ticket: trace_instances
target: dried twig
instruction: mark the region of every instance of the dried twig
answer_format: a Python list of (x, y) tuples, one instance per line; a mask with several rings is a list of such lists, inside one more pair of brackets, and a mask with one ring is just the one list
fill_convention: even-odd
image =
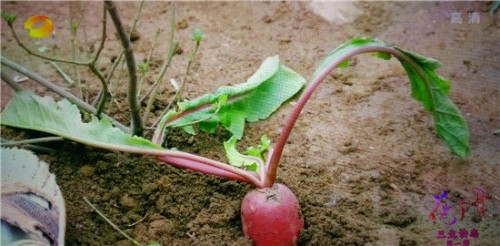
[[(71, 32), (71, 50), (72, 60), (77, 60), (77, 56), (76, 52), (77, 46), (77, 39), (76, 39), (78, 27), (79, 27), (80, 23), (74, 23), (73, 20), (73, 13), (71, 9), (72, 3), (70, 3), (69, 8), (70, 19), (69, 23)], [(83, 95), (81, 82), (79, 70), (77, 65), (73, 65), (72, 69), (73, 71), (73, 76), (75, 77), (79, 95), (80, 98), (83, 98)]]
[[(148, 116), (157, 94), (158, 89), (160, 86), (163, 79), (165, 73), (170, 64), (175, 53), (176, 48), (177, 44), (174, 42), (175, 24), (175, 4), (172, 4), (172, 9), (170, 25), (169, 44), (169, 49), (167, 53), (160, 72), (155, 82), (150, 90), (151, 94), (148, 101), (143, 117), (143, 122), (146, 123)], [(149, 92), (148, 92), (141, 101), (142, 101), (148, 96)]]
[(84, 1), (79, 1), (79, 23), (81, 23), (83, 36), (84, 38), (85, 47), (89, 48), (88, 49), (87, 57), (90, 58), (93, 52), (93, 49), (89, 47), (91, 47), (91, 46), (88, 41), (88, 37), (86, 27), (87, 29), (86, 22), (84, 12), (85, 12), (84, 7)]
[(0, 146), (4, 147), (11, 146), (25, 145), (28, 144), (41, 143), (57, 141), (62, 141), (65, 139), (61, 137), (41, 137), (43, 138), (26, 139), (28, 140), (12, 141), (4, 142), (0, 143)]
[[(113, 76), (116, 69), (121, 62), (124, 55), (125, 49), (122, 49), (120, 53), (113, 63), (112, 68), (111, 68), (107, 78), (108, 84), (110, 87), (111, 85), (111, 80)], [(140, 4), (137, 12), (132, 24), (132, 28), (130, 29), (129, 36), (135, 31), (138, 20), (144, 4), (145, 2), (146, 1), (142, 0)], [(100, 99), (103, 93), (103, 90), (101, 90), (96, 98), (93, 102), (92, 105), (96, 105), (98, 100)], [(120, 73), (122, 72), (122, 68), (120, 68)]]
[[(53, 149), (45, 147), (30, 144), (26, 144), (22, 146), (24, 147), (22, 148), (26, 148), (35, 151), (43, 153), (45, 153), (49, 154), (49, 153), (53, 152)], [(12, 141), (1, 138), (0, 138), (2, 145), (6, 143), (8, 143), (12, 142)]]
[(28, 53), (33, 56), (48, 60), (55, 62), (59, 62), (72, 64), (86, 66), (88, 65), (88, 62), (82, 62), (64, 59), (51, 57), (46, 56), (33, 51), (23, 44), (18, 37), (12, 25), (8, 24), (10, 25), (8, 25), (13, 35), (14, 39), (18, 45)]
[(128, 101), (131, 113), (131, 121), (134, 135), (142, 136), (143, 129), (140, 114), (139, 105), (137, 99), (137, 83), (136, 66), (131, 43), (129, 36), (125, 31), (122, 23), (117, 11), (116, 7), (112, 1), (105, 1), (105, 5), (117, 30), (121, 43), (125, 50), (125, 56), (127, 63), (127, 67), (129, 76), (128, 95)]
[(1, 79), (7, 83), (15, 92), (23, 91), (23, 88), (15, 81), (9, 76), (7, 75), (3, 69), (0, 71), (1, 75)]
[(61, 76), (68, 84), (73, 85), (75, 82), (70, 76), (66, 74), (62, 68), (54, 62), (50, 62), (50, 63), (56, 70)]
[(196, 45), (194, 50), (191, 54), (189, 58), (188, 63), (183, 81), (179, 89), (176, 93), (174, 97), (169, 103), (160, 116), (152, 126), (152, 127), (156, 127), (159, 123), (165, 114), (170, 110), (172, 105), (176, 102), (180, 101), (189, 73), (192, 64), (195, 59), (197, 51), (204, 36), (200, 29), (196, 29), (193, 33), (193, 38), (196, 42)]
[(158, 28), (156, 32), (154, 40), (152, 45), (148, 56), (145, 64), (144, 65), (146, 70), (145, 71), (141, 73), (138, 91), (137, 98), (140, 98), (140, 94), (142, 90), (143, 83), (145, 79), (145, 74), (149, 69), (152, 57), (160, 32), (160, 28)]
[[(124, 54), (124, 50), (122, 48), (122, 50), (118, 57), (113, 63), (109, 73), (108, 74), (107, 78), (106, 76), (106, 80), (108, 83), (108, 89), (111, 85), (111, 81), (112, 77), (114, 74), (114, 72), (119, 64), (118, 60), (119, 61), (120, 61)], [(102, 88), (92, 103), (92, 105), (96, 106), (96, 105), (99, 101), (102, 95), (103, 91)], [(109, 93), (111, 93), (110, 91)]]
[(133, 244), (142, 246), (143, 245), (129, 236), (123, 231), (115, 224), (110, 220), (99, 210), (85, 197), (83, 197), (84, 201), (102, 218), (117, 231), (122, 235), (133, 243)]

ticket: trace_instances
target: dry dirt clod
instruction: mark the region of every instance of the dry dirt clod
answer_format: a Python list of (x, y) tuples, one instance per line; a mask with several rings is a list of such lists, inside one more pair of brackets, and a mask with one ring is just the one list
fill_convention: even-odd
[(177, 22), (176, 26), (178, 30), (179, 29), (184, 29), (188, 28), (188, 25), (189, 27), (187, 20), (185, 19), (180, 20), (182, 21)]

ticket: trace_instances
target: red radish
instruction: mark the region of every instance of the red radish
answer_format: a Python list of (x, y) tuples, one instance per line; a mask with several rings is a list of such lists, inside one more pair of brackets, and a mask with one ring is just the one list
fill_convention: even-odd
[(298, 200), (291, 190), (284, 185), (277, 183), (271, 187), (253, 190), (246, 194), (243, 201), (241, 211), (243, 229), (245, 236), (249, 237), (257, 246), (262, 245), (297, 245), (300, 233), (304, 225), (303, 221), (300, 216)]
[[(422, 84), (427, 93), (426, 98), (433, 98), (441, 94), (445, 96), (445, 92), (433, 94), (433, 88), (438, 88), (431, 79), (439, 78), (434, 73), (434, 69), (438, 66), (436, 62), (413, 54), (409, 52), (387, 45), (380, 41), (366, 38), (357, 38), (340, 46), (331, 53), (316, 72), (312, 80), (304, 90), (288, 117), (287, 121), (273, 147), (268, 150), (265, 162), (257, 160), (258, 171), (240, 169), (208, 159), (182, 153), (169, 154), (169, 156), (160, 156), (159, 159), (174, 165), (199, 171), (205, 173), (236, 180), (241, 180), (254, 185), (259, 188), (248, 193), (245, 197), (241, 208), (242, 224), (244, 232), (256, 245), (296, 245), (299, 238), (300, 232), (304, 225), (303, 221), (300, 217), (300, 210), (297, 198), (285, 185), (275, 183), (280, 159), (291, 132), (302, 110), (314, 91), (324, 79), (328, 77), (328, 74), (351, 57), (363, 53), (375, 53), (380, 57), (385, 59), (394, 56), (398, 58), (408, 72), (412, 83)], [(463, 158), (468, 152), (468, 146), (461, 143), (468, 143), (468, 132), (465, 122), (461, 117), (454, 128), (464, 136), (458, 146), (456, 153)], [(441, 107), (456, 108), (452, 105), (447, 106), (441, 105)], [(454, 138), (449, 138), (453, 146)], [(461, 115), (457, 109), (455, 115)], [(436, 120), (437, 124), (445, 124)], [(428, 102), (434, 106), (433, 102)]]

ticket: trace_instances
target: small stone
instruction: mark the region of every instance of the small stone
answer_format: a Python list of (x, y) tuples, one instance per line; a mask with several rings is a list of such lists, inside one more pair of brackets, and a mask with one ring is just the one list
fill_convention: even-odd
[(270, 23), (274, 20), (270, 17), (272, 16), (266, 15), (262, 18), (262, 21), (265, 23)]
[(178, 22), (177, 23), (176, 25), (178, 29), (186, 29), (188, 27), (188, 23), (186, 19), (184, 19)]
[(102, 161), (98, 161), (96, 166), (100, 173), (101, 172), (106, 172), (109, 168), (110, 165), (106, 162)]
[(406, 208), (400, 207), (393, 207), (391, 208), (386, 208), (381, 212), (382, 222), (385, 224), (396, 226), (402, 228), (406, 227), (411, 224), (415, 222), (417, 220), (417, 216), (410, 210)]
[(482, 217), (478, 214), (474, 214), (471, 218), (471, 221), (475, 223), (478, 223), (482, 221)]
[(170, 220), (166, 219), (161, 219), (151, 222), (148, 230), (150, 234), (155, 235), (168, 235), (174, 232), (174, 225)]
[(120, 204), (125, 207), (132, 208), (134, 208), (138, 206), (138, 205), (137, 201), (133, 198), (128, 196), (128, 194), (124, 194), (120, 200)]
[(106, 202), (110, 200), (111, 199), (111, 195), (109, 193), (105, 193), (101, 198), (101, 202)]
[(135, 30), (134, 31), (130, 33), (130, 41), (133, 42), (134, 42), (140, 39), (140, 37), (141, 37), (139, 32)]
[(143, 192), (148, 194), (152, 192), (157, 189), (158, 189), (158, 185), (155, 183), (143, 183), (141, 187)]
[(92, 177), (95, 172), (95, 167), (89, 165), (85, 165), (83, 166), (79, 169), (79, 173), (86, 177)]

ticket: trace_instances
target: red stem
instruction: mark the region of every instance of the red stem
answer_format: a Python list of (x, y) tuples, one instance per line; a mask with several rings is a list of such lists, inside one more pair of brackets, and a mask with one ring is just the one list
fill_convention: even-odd
[[(177, 157), (167, 156), (157, 156), (158, 160), (165, 162), (178, 167), (188, 169), (199, 172), (216, 176), (233, 180), (241, 181), (245, 182), (259, 186), (260, 182), (254, 184), (258, 179), (253, 181), (248, 179), (248, 178), (226, 170), (221, 169), (217, 167), (208, 165), (206, 163)], [(256, 179), (258, 177), (255, 175)]]
[(240, 169), (231, 165), (207, 158), (179, 151), (172, 151), (168, 154), (162, 153), (163, 154), (150, 153), (156, 156), (157, 159), (166, 163), (179, 167), (189, 169), (203, 173), (217, 176), (230, 179), (235, 180), (246, 182), (254, 185), (257, 187), (262, 187), (263, 185), (257, 173)]
[(407, 62), (424, 78), (422, 73), (416, 64), (405, 55), (396, 49), (375, 45), (368, 45), (366, 46), (346, 51), (345, 53), (334, 60), (317, 75), (304, 91), (301, 96), (296, 105), (292, 110), (288, 117), (287, 122), (282, 131), (275, 145), (266, 165), (267, 169), (265, 173), (263, 184), (264, 187), (270, 187), (274, 184), (280, 159), (285, 145), (290, 134), (302, 110), (314, 91), (319, 85), (339, 64), (355, 55), (368, 52), (383, 52), (391, 54), (401, 60), (405, 60)]

